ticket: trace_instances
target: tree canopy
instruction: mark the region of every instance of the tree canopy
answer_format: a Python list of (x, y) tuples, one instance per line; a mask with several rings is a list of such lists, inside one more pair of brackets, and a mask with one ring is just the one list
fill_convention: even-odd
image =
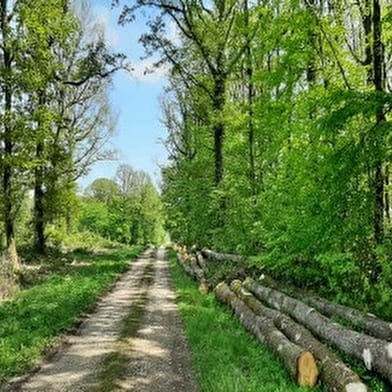
[[(167, 217), (166, 226), (174, 240), (189, 246), (208, 247), (250, 255), (257, 255), (258, 265), (267, 265), (275, 274), (299, 284), (306, 280), (315, 284), (338, 285), (344, 275), (346, 286), (354, 285), (358, 292), (364, 292), (367, 285), (390, 279), (391, 235), (390, 171), (391, 153), (391, 92), (390, 88), (392, 9), (388, 3), (377, 0), (340, 1), (319, 0), (237, 1), (138, 0), (127, 2), (123, 12), (123, 22), (136, 15), (139, 9), (155, 9), (149, 22), (150, 32), (141, 37), (148, 54), (156, 53), (162, 57), (159, 63), (171, 63), (169, 85), (162, 103), (163, 120), (168, 132), (166, 143), (170, 162), (163, 170), (163, 198)], [(167, 40), (167, 28), (176, 25), (177, 41)]]

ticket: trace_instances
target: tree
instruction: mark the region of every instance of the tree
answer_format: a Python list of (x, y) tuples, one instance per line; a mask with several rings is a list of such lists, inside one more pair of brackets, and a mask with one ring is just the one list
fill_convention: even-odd
[(15, 271), (19, 269), (19, 264), (16, 247), (15, 230), (15, 218), (17, 207), (13, 202), (15, 183), (14, 185), (15, 173), (15, 169), (12, 161), (15, 153), (16, 143), (15, 139), (16, 125), (19, 122), (15, 112), (15, 101), (20, 94), (20, 90), (18, 84), (18, 79), (15, 70), (15, 64), (19, 58), (16, 32), (18, 29), (12, 27), (21, 23), (15, 19), (20, 6), (18, 2), (12, 3), (7, 0), (1, 0), (0, 7), (1, 52), (1, 85), (3, 92), (1, 105), (2, 109), (2, 137), (1, 141), (2, 155), (2, 163), (1, 167), (2, 171), (3, 214), (4, 226), (7, 248), (7, 256), (12, 267)]
[(115, 196), (120, 194), (120, 189), (116, 182), (112, 180), (105, 178), (99, 178), (94, 180), (90, 186), (86, 190), (86, 195), (99, 201), (106, 203)]
[(92, 231), (106, 238), (127, 244), (145, 244), (149, 243), (160, 244), (164, 237), (163, 222), (163, 209), (160, 197), (148, 174), (142, 171), (138, 171), (127, 165), (119, 165), (115, 180), (104, 178), (96, 179), (86, 190), (82, 215), (79, 220), (80, 229)]
[[(60, 209), (68, 203), (59, 203), (61, 197), (69, 200), (72, 195), (75, 180), (99, 157), (103, 145), (111, 133), (111, 114), (106, 99), (105, 93), (112, 74), (119, 69), (124, 67), (124, 56), (120, 54), (112, 54), (106, 48), (103, 35), (99, 33), (94, 37), (89, 26), (85, 26), (84, 17), (88, 20), (88, 10), (82, 12), (77, 19), (73, 10), (69, 9), (67, 1), (44, 2), (37, 0), (35, 18), (30, 31), (30, 39), (35, 45), (31, 45), (31, 63), (43, 65), (37, 69), (45, 69), (46, 73), (41, 72), (37, 77), (39, 83), (35, 85), (32, 93), (33, 107), (37, 117), (36, 144), (36, 161), (34, 187), (35, 206), (34, 211), (35, 247), (38, 252), (44, 252), (46, 243), (45, 230), (46, 224), (57, 215), (65, 212)], [(46, 29), (33, 30), (37, 22), (39, 26), (45, 25)], [(50, 23), (45, 23), (48, 14)], [(37, 98), (33, 92), (38, 89)]]
[[(386, 16), (390, 8), (382, 2), (365, 0), (348, 4), (342, 1), (279, 0), (255, 4), (243, 2), (235, 7), (236, 16), (231, 33), (233, 53), (241, 53), (225, 82), (225, 99), (222, 111), (225, 127), (225, 143), (222, 151), (225, 164), (225, 174), (218, 187), (211, 186), (209, 168), (214, 162), (214, 152), (208, 140), (208, 132), (212, 123), (207, 115), (213, 107), (209, 89), (203, 88), (203, 83), (214, 86), (203, 55), (194, 42), (183, 34), (173, 55), (179, 65), (173, 67), (163, 103), (164, 124), (167, 128), (166, 144), (169, 152), (169, 163), (163, 170), (163, 196), (167, 217), (167, 227), (173, 239), (187, 245), (208, 246), (227, 251), (248, 254), (261, 254), (260, 261), (279, 277), (300, 283), (305, 279), (329, 286), (340, 279), (342, 271), (351, 272), (346, 286), (364, 293), (367, 283), (380, 281), (385, 274), (385, 260), (390, 248), (390, 200), (389, 179), (390, 153), (389, 149), (391, 97), (388, 82), (391, 48), (388, 38), (391, 30), (391, 19)], [(184, 19), (183, 7), (189, 3), (164, 3), (181, 9), (168, 11)], [(163, 48), (160, 28), (148, 37), (156, 43), (156, 48)], [(204, 19), (203, 7), (198, 2), (190, 12), (199, 11)], [(187, 72), (188, 81), (180, 72)], [(223, 8), (233, 3), (225, 1)], [(215, 53), (211, 44), (209, 54)]]
[(119, 166), (116, 172), (116, 180), (119, 185), (122, 195), (125, 197), (133, 193), (139, 195), (141, 194), (143, 189), (146, 185), (151, 183), (151, 179), (145, 172), (141, 171), (134, 170), (130, 165), (124, 164)]
[[(241, 3), (237, 0), (205, 2), (201, 0), (196, 2), (187, 0), (181, 1), (163, 1), (139, 0), (130, 6), (124, 7), (120, 22), (125, 23), (131, 18), (136, 10), (147, 7), (156, 9), (160, 13), (149, 20), (150, 32), (141, 38), (149, 54), (159, 50), (162, 56), (161, 62), (166, 62), (170, 64), (177, 74), (181, 76), (186, 83), (194, 84), (203, 90), (209, 99), (212, 107), (209, 120), (213, 135), (215, 178), (216, 186), (220, 183), (223, 177), (224, 170), (223, 155), (223, 145), (225, 134), (225, 124), (223, 112), (226, 99), (227, 82), (239, 60), (247, 49), (259, 25), (252, 26), (252, 31), (244, 37), (237, 34), (236, 27), (239, 13), (238, 9)], [(165, 34), (165, 22), (167, 18), (176, 26), (181, 37), (180, 46), (169, 40)], [(199, 77), (193, 73), (193, 66), (187, 61), (188, 55), (203, 71), (203, 76)]]

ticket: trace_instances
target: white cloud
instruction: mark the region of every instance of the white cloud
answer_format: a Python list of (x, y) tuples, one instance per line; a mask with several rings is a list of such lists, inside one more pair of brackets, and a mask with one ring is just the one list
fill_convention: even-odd
[(101, 5), (95, 5), (93, 8), (94, 18), (94, 23), (99, 31), (103, 33), (105, 37), (105, 40), (109, 47), (116, 48), (119, 42), (119, 35), (117, 30), (118, 28), (117, 23), (113, 19), (113, 15), (109, 7), (99, 6)]
[(164, 78), (168, 75), (169, 67), (168, 65), (163, 65), (157, 68), (153, 66), (157, 60), (150, 58), (142, 60), (136, 62), (131, 62), (131, 68), (130, 73), (133, 78), (138, 81), (143, 82), (154, 83), (159, 81)]
[(181, 36), (180, 31), (177, 25), (174, 21), (171, 20), (166, 27), (166, 37), (172, 42), (177, 45), (179, 44), (181, 40)]

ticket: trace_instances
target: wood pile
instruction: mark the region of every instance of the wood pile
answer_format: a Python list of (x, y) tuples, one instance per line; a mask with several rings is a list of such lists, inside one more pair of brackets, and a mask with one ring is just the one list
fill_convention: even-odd
[[(244, 326), (275, 353), (298, 385), (312, 387), (316, 384), (318, 379), (330, 390), (336, 392), (364, 392), (369, 391), (358, 375), (335, 353), (329, 347), (333, 346), (337, 351), (345, 354), (358, 362), (362, 362), (368, 370), (375, 373), (392, 386), (392, 323), (381, 320), (373, 315), (317, 297), (296, 298), (286, 294), (274, 283), (272, 288), (268, 284), (268, 278), (257, 282), (249, 277), (242, 282), (238, 280), (218, 284), (214, 290), (218, 299), (229, 306)], [(229, 261), (241, 264), (245, 262), (244, 258), (234, 255), (228, 255), (205, 249), (199, 252), (191, 253), (184, 248), (176, 247), (178, 260), (186, 272), (199, 282), (205, 293), (209, 289), (206, 274), (208, 264)], [(335, 322), (336, 318), (343, 321), (345, 325)]]

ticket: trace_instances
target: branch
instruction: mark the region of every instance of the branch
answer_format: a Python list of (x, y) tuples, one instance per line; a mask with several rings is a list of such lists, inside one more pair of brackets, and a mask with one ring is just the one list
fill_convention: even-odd
[(114, 68), (108, 71), (104, 72), (98, 72), (94, 74), (88, 75), (86, 77), (79, 80), (62, 80), (60, 77), (56, 76), (56, 79), (66, 85), (76, 86), (76, 87), (80, 86), (84, 84), (93, 78), (97, 77), (101, 79), (104, 79), (108, 77), (114, 73), (120, 70), (127, 70), (127, 68), (123, 65)]

